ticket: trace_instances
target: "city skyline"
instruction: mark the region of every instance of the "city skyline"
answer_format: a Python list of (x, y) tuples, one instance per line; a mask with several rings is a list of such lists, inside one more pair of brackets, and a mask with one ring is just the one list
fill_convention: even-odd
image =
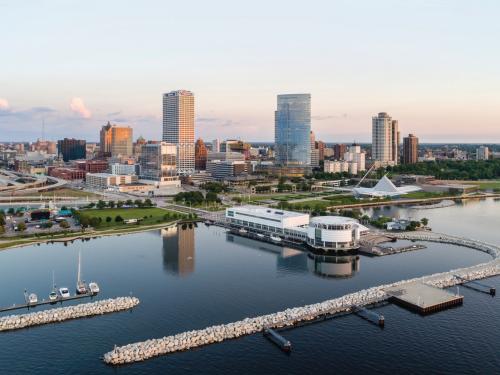
[[(0, 130), (4, 140), (34, 140), (40, 136), (44, 120), (46, 138), (54, 140), (68, 135), (96, 141), (95, 131), (108, 121), (133, 127), (135, 134), (150, 139), (161, 139), (161, 94), (173, 89), (190, 89), (197, 97), (196, 136), (205, 139), (239, 137), (253, 141), (269, 141), (273, 139), (272, 127), (276, 94), (307, 92), (312, 94), (312, 128), (318, 138), (329, 142), (370, 141), (370, 119), (377, 112), (387, 112), (399, 119), (402, 133), (415, 132), (423, 142), (500, 142), (498, 96), (499, 76), (496, 72), (500, 55), (490, 46), (495, 44), (499, 27), (494, 18), (500, 5), (488, 0), (479, 7), (464, 1), (414, 3), (389, 1), (371, 2), (319, 2), (307, 8), (288, 1), (285, 19), (280, 1), (272, 4), (255, 3), (240, 11), (224, 1), (193, 6), (175, 3), (165, 12), (166, 3), (152, 2), (149, 7), (133, 5), (123, 8), (110, 0), (95, 13), (86, 3), (43, 2), (27, 5), (3, 0), (0, 4), (0, 29), (5, 37), (3, 49), (11, 52), (3, 57), (0, 96)], [(184, 25), (197, 23), (205, 30), (202, 34)], [(372, 26), (375, 18), (386, 18), (391, 21)], [(300, 22), (301, 28), (287, 28), (288, 22)], [(25, 18), (33, 21), (19, 28)], [(161, 47), (161, 40), (168, 40), (166, 47)], [(115, 20), (111, 28), (108, 19)], [(93, 28), (86, 27), (90, 19)]]

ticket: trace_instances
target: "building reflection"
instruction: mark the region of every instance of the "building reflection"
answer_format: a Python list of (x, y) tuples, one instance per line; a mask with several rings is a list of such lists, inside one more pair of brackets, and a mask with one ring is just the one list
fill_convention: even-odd
[(163, 264), (165, 272), (178, 276), (186, 276), (194, 271), (195, 258), (195, 244), (194, 233), (195, 229), (192, 225), (185, 224), (166, 228), (161, 230), (161, 235), (163, 239)]
[(307, 251), (299, 250), (281, 246), (227, 233), (227, 241), (258, 250), (276, 254), (277, 270), (287, 273), (306, 273), (310, 272), (318, 276), (336, 278), (345, 278), (354, 276), (360, 269), (360, 257), (357, 255), (341, 256), (323, 255), (316, 255)]

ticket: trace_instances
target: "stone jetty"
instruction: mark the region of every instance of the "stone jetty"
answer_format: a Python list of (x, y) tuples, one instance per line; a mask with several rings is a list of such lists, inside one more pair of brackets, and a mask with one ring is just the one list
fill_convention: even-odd
[(378, 286), (352, 293), (326, 301), (301, 307), (290, 308), (283, 311), (258, 317), (248, 318), (232, 323), (217, 325), (198, 330), (194, 330), (163, 337), (116, 347), (111, 351), (105, 354), (103, 358), (104, 362), (111, 365), (118, 365), (142, 361), (158, 356), (198, 347), (263, 331), (266, 328), (276, 328), (295, 325), (300, 322), (314, 320), (326, 315), (351, 311), (356, 306), (363, 306), (386, 300), (390, 297), (384, 290), (388, 288), (412, 282), (421, 282), (430, 285), (443, 288), (459, 284), (463, 282), (453, 275), (457, 275), (467, 280), (482, 279), (500, 274), (500, 247), (482, 242), (463, 238), (438, 234), (420, 233), (410, 233), (398, 234), (398, 238), (405, 239), (450, 243), (467, 247), (486, 252), (493, 257), (492, 261), (474, 266)]
[(99, 315), (131, 309), (139, 304), (139, 299), (135, 297), (119, 297), (112, 299), (108, 299), (95, 302), (76, 305), (40, 311), (26, 314), (5, 316), (0, 318), (0, 331), (14, 330), (39, 325), (92, 316)]

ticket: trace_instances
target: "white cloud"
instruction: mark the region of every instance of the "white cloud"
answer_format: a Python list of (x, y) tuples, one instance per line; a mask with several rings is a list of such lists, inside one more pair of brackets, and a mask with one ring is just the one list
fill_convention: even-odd
[(0, 98), (0, 110), (5, 110), (9, 109), (9, 104), (7, 100), (6, 99)]
[(80, 115), (83, 118), (87, 119), (91, 117), (91, 112), (85, 105), (83, 99), (78, 97), (74, 97), (71, 101), (70, 106), (71, 110), (76, 113)]

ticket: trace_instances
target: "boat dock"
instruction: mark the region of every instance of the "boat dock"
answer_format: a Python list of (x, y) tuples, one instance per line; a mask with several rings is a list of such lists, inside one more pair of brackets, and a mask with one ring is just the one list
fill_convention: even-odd
[(265, 328), (263, 332), (263, 335), (268, 339), (275, 344), (282, 350), (286, 352), (290, 352), (292, 347), (291, 343), (290, 341), (286, 339), (274, 330), (270, 328)]
[(34, 308), (38, 306), (49, 305), (53, 305), (67, 301), (75, 300), (79, 299), (93, 297), (97, 295), (93, 293), (87, 293), (83, 294), (67, 297), (62, 297), (58, 295), (57, 299), (53, 301), (48, 300), (44, 300), (34, 303), (13, 304), (12, 306), (0, 308), (0, 313), (10, 311), (22, 309), (29, 309)]
[(382, 328), (383, 328), (385, 324), (385, 320), (384, 316), (373, 311), (371, 311), (361, 306), (356, 305), (352, 307), (352, 312), (356, 315), (372, 323), (377, 325)]
[(418, 313), (424, 315), (432, 313), (446, 309), (450, 307), (463, 304), (463, 296), (452, 294), (444, 290), (418, 282), (415, 282), (385, 289), (385, 291), (389, 296), (390, 301), (400, 305)]
[(360, 253), (373, 256), (382, 256), (395, 254), (424, 249), (427, 248), (425, 245), (420, 244), (411, 245), (402, 247), (383, 246), (361, 247), (359, 250)]
[(481, 292), (489, 294), (493, 296), (495, 296), (496, 292), (495, 288), (489, 285), (472, 280), (468, 280), (464, 278), (457, 275), (453, 276), (464, 283), (461, 284), (465, 287)]

